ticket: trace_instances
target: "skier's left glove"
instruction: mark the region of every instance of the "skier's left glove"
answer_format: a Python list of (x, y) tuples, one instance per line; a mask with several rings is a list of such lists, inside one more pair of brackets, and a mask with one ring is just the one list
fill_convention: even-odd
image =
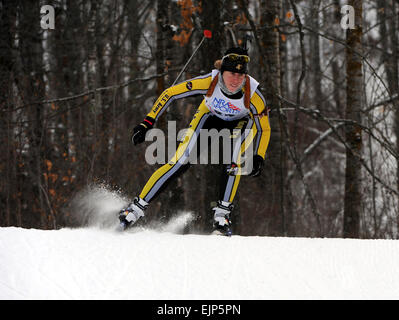
[(262, 169), (264, 165), (264, 159), (259, 155), (255, 155), (253, 159), (253, 168), (250, 174), (248, 175), (254, 177), (258, 177), (261, 173)]
[(133, 129), (132, 142), (136, 145), (141, 143), (144, 142), (147, 131), (153, 128), (153, 127), (155, 120), (150, 117), (147, 116), (140, 124)]

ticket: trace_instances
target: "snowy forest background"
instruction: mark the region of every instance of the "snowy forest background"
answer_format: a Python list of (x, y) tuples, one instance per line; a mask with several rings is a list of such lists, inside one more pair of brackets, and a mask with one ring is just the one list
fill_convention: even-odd
[[(119, 190), (130, 198), (137, 195), (157, 166), (147, 165), (144, 155), (149, 142), (133, 147), (130, 139), (133, 127), (142, 121), (159, 94), (171, 84), (202, 38), (204, 28), (212, 31), (213, 39), (206, 39), (180, 80), (208, 73), (226, 49), (250, 36), (250, 74), (261, 83), (261, 91), (269, 103), (272, 134), (262, 175), (258, 178), (242, 177), (235, 203), (233, 222), (236, 234), (247, 235), (372, 238), (398, 239), (399, 235), (398, 185), (399, 85), (399, 0), (306, 0), (239, 0), (233, 1), (211, 0), (104, 0), (14, 1), (0, 0), (0, 144), (0, 225), (53, 229), (80, 224), (70, 205), (72, 199), (89, 186), (103, 186), (110, 190)], [(155, 199), (147, 211), (150, 219), (169, 219), (181, 210), (194, 212), (197, 217), (191, 228), (200, 231), (208, 231), (212, 216), (210, 208), (217, 199), (219, 167), (198, 164), (172, 183), (168, 190)], [(177, 121), (179, 129), (187, 127), (202, 97), (176, 101), (155, 127), (166, 130), (169, 119)], [(55, 29), (42, 29), (40, 9), (44, 4), (55, 7)], [(343, 29), (341, 7), (347, 4), (355, 9), (355, 29)]]

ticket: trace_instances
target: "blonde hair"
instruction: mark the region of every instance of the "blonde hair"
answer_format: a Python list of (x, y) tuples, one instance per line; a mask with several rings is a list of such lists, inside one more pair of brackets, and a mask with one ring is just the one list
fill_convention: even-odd
[(219, 70), (220, 70), (222, 64), (222, 60), (220, 58), (218, 61), (217, 59), (214, 63), (214, 67)]

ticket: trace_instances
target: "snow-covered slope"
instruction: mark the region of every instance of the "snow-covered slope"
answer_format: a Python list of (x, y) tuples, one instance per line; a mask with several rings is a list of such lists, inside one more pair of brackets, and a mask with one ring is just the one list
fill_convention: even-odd
[(235, 236), (228, 238), (217, 236), (191, 235), (181, 235), (168, 232), (150, 231), (118, 233), (103, 229), (89, 228), (46, 231), (10, 227), (0, 229), (0, 299), (7, 299), (399, 299), (399, 274), (396, 269), (399, 264), (399, 243), (395, 241), (252, 237)]
[[(106, 222), (106, 218), (95, 219), (91, 216), (87, 227), (49, 231), (10, 227), (0, 229), (0, 299), (202, 299), (399, 299), (399, 242), (391, 240), (367, 240), (249, 237), (236, 236), (226, 237), (190, 234), (184, 235), (177, 233), (191, 217), (186, 212), (164, 226), (138, 232), (129, 231), (122, 233), (115, 232)], [(120, 207), (122, 199), (114, 198), (114, 202), (109, 198), (111, 194), (93, 190), (78, 200), (80, 210), (84, 203), (102, 213), (101, 217), (107, 216), (104, 212)]]

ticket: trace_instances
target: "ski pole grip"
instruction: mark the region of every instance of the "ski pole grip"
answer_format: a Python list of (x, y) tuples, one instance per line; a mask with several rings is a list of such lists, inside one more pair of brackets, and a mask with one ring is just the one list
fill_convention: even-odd
[(209, 39), (212, 38), (212, 34), (211, 30), (205, 29), (203, 32), (204, 37), (209, 38)]

